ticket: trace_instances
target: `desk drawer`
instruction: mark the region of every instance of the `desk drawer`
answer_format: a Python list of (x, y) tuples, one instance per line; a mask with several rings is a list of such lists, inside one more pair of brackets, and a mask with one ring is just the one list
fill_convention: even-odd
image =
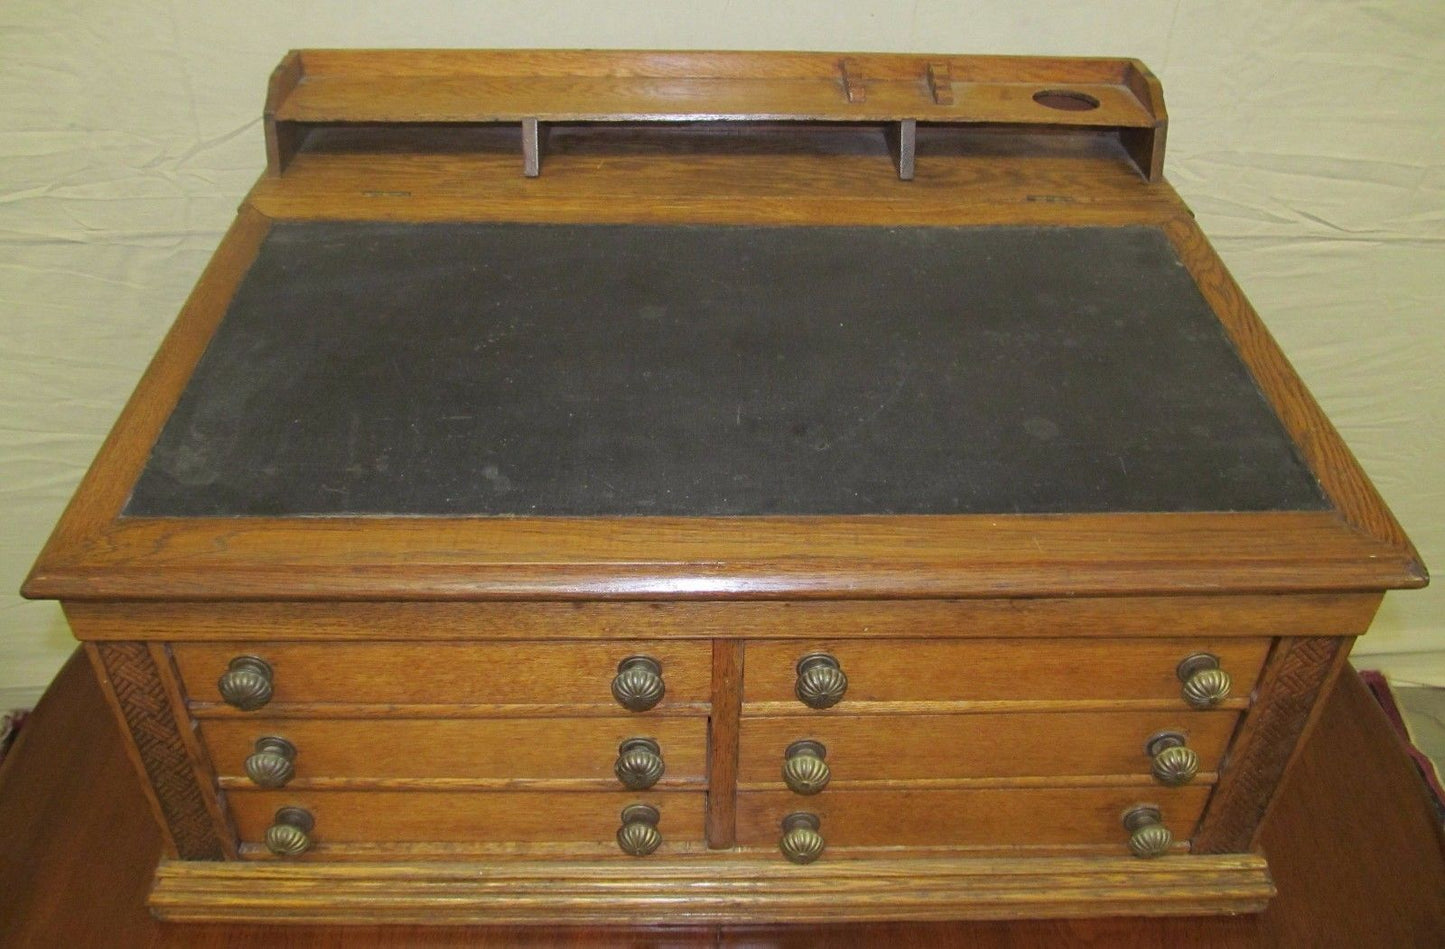
[(606, 790), (623, 788), (614, 771), (621, 743), (637, 737), (655, 740), (665, 769), (656, 786), (702, 786), (705, 780), (707, 728), (704, 717), (630, 718), (327, 720), (235, 717), (201, 722), (200, 733), (224, 787), (253, 787), (243, 766), (261, 737), (282, 737), (295, 749), (294, 772), (285, 787), (373, 787), (396, 782), (445, 784), (450, 787), (526, 787), (539, 783), (563, 783)]
[(657, 826), (663, 838), (662, 853), (671, 845), (696, 845), (703, 841), (704, 794), (700, 792), (599, 792), (331, 791), (299, 792), (284, 791), (229, 792), (228, 803), (243, 844), (260, 845), (281, 807), (303, 807), (315, 821), (311, 837), (315, 849), (341, 844), (449, 843), (454, 844), (579, 844), (617, 851), (616, 836), (623, 808), (640, 803), (654, 806), (662, 816)]
[(1066, 788), (893, 791), (848, 791), (803, 798), (788, 792), (756, 792), (739, 794), (737, 834), (739, 845), (777, 850), (783, 817), (803, 810), (821, 818), (820, 831), (829, 848), (862, 847), (964, 847), (1095, 846), (1114, 848), (1126, 855), (1129, 835), (1122, 823), (1124, 812), (1141, 803), (1157, 805), (1176, 842), (1189, 839), (1210, 793), (1208, 787), (1173, 788)]
[(859, 782), (1120, 775), (1151, 781), (1151, 759), (1144, 751), (1149, 737), (1165, 731), (1181, 733), (1200, 759), (1200, 772), (1216, 771), (1239, 717), (1231, 712), (1125, 712), (995, 713), (801, 717), (789, 716), (744, 719), (741, 731), (739, 781), (746, 786), (782, 787), (784, 752), (793, 742), (806, 739), (822, 743), (831, 777), (828, 792)]
[(631, 656), (646, 655), (660, 663), (665, 692), (656, 709), (708, 703), (710, 694), (711, 644), (704, 641), (568, 642), (505, 642), (481, 643), (366, 643), (344, 642), (288, 643), (184, 643), (174, 646), (174, 655), (190, 701), (198, 703), (221, 703), (217, 683), (235, 656), (257, 656), (270, 665), (273, 693), (266, 708), (293, 704), (538, 705), (590, 705), (622, 712), (610, 689), (620, 661)]
[(846, 692), (835, 711), (871, 702), (1159, 701), (1187, 709), (1176, 672), (1180, 661), (1196, 653), (1212, 653), (1233, 679), (1232, 695), (1237, 701), (1248, 697), (1269, 648), (1269, 639), (1034, 639), (769, 641), (751, 642), (746, 645), (745, 704), (778, 703), (777, 709), (746, 709), (744, 713), (811, 712), (795, 695), (798, 660), (812, 653), (825, 653), (835, 658), (848, 679)]

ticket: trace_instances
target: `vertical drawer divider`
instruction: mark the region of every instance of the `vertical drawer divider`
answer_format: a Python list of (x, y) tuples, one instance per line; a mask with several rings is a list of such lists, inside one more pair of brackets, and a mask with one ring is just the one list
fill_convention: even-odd
[(744, 649), (742, 641), (733, 639), (717, 639), (713, 641), (711, 710), (708, 733), (709, 746), (706, 833), (709, 849), (727, 849), (735, 846), (738, 757), (743, 681)]

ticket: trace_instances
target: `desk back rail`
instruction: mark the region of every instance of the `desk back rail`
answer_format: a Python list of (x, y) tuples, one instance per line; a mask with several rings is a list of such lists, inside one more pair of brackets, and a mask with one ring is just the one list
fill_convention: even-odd
[(837, 126), (878, 125), (887, 133), (900, 179), (913, 178), (917, 124), (1115, 131), (1144, 179), (1161, 179), (1167, 119), (1159, 81), (1137, 60), (1117, 59), (869, 54), (626, 51), (372, 51), (308, 50), (290, 52), (271, 76), (265, 112), (269, 175), (282, 175), (312, 129), (329, 126), (390, 125), (516, 124), (521, 130), (523, 174), (538, 176), (549, 124), (807, 123)]

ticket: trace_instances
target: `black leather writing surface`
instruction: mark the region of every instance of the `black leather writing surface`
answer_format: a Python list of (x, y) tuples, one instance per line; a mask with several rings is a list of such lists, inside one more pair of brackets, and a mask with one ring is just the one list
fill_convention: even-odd
[(1328, 504), (1164, 236), (1152, 228), (801, 228), (448, 224), (280, 223), (270, 233), (166, 426), (127, 505), (127, 515), (708, 515), (970, 513), (1318, 509)]

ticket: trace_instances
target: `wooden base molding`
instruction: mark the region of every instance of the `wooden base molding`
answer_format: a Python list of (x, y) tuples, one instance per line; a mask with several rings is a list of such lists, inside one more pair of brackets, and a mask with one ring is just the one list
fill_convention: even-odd
[(784, 922), (1102, 917), (1132, 915), (1192, 915), (1258, 912), (1275, 893), (1264, 859), (1253, 854), (1144, 860), (1129, 858), (1029, 858), (844, 860), (798, 868), (782, 862), (672, 860), (630, 864), (537, 862), (370, 864), (349, 865), (162, 862), (149, 904), (157, 916), (170, 921), (257, 921), (320, 924), (586, 923), (590, 924)]

